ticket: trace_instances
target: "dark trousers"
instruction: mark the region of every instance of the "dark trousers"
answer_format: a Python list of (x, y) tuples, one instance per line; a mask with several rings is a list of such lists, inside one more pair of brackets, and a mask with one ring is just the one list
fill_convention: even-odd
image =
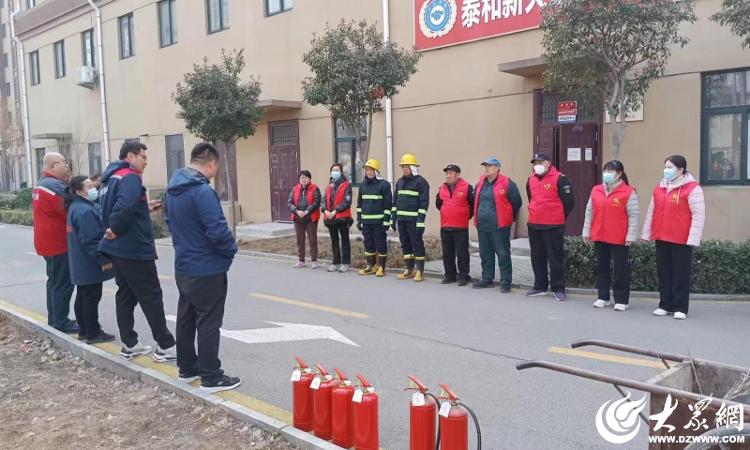
[(313, 262), (317, 261), (318, 253), (317, 232), (318, 222), (309, 222), (301, 223), (295, 222), (294, 225), (296, 235), (298, 256), (300, 261), (305, 261), (305, 243), (306, 235), (309, 242), (310, 252), (310, 257)]
[(326, 225), (329, 231), (331, 242), (333, 257), (332, 263), (335, 265), (343, 264), (348, 265), (351, 263), (351, 251), (349, 233), (350, 223), (346, 222), (336, 223), (330, 225)]
[(624, 245), (619, 245), (600, 242), (595, 242), (595, 250), (597, 265), (596, 287), (598, 291), (598, 299), (610, 301), (610, 286), (613, 292), (615, 302), (619, 304), (628, 304), (630, 292), (630, 274), (629, 247)]
[(410, 256), (410, 255), (423, 260), (425, 256), (425, 248), (423, 238), (424, 228), (417, 227), (417, 223), (413, 221), (408, 221), (398, 220), (397, 228), (399, 233), (399, 238), (404, 257)]
[(48, 316), (48, 325), (58, 329), (61, 329), (67, 326), (69, 322), (68, 316), (70, 308), (70, 303), (74, 288), (70, 277), (68, 257), (67, 254), (52, 256), (45, 256), (47, 277), (46, 290), (46, 297)]
[[(198, 372), (203, 381), (215, 380), (223, 375), (221, 368), (221, 362), (218, 357), (220, 341), (220, 329), (224, 316), (225, 302), (227, 294), (227, 273), (213, 275), (197, 277), (175, 275), (179, 296), (176, 330), (177, 340), (177, 365), (182, 373)], [(198, 347), (197, 356), (195, 347), (196, 331)]]
[(468, 229), (450, 229), (452, 230), (441, 229), (441, 241), (445, 278), (453, 280), (457, 279), (466, 280), (470, 280), (469, 233)]
[(564, 226), (547, 229), (534, 229), (529, 227), (530, 256), (535, 280), (534, 285), (534, 290), (546, 291), (549, 287), (553, 291), (561, 291), (565, 289), (564, 270)]
[(656, 241), (656, 251), (657, 273), (660, 295), (659, 307), (669, 312), (677, 312), (688, 313), (691, 278), (693, 246), (677, 244), (661, 241)]
[(88, 339), (96, 338), (102, 331), (101, 326), (98, 320), (98, 306), (102, 296), (103, 283), (96, 283), (96, 284), (80, 285), (76, 285), (76, 296), (74, 306), (75, 313), (79, 328), (79, 335), (84, 336)]
[(134, 312), (136, 305), (140, 305), (151, 330), (154, 339), (162, 349), (168, 349), (176, 344), (173, 336), (167, 327), (161, 289), (156, 266), (154, 261), (145, 261), (133, 260), (116, 257), (111, 257), (115, 270), (115, 279), (118, 289), (116, 296), (116, 314), (121, 340), (127, 347), (132, 347), (138, 343), (138, 335), (134, 329)]
[(370, 224), (364, 223), (362, 231), (364, 242), (365, 252), (372, 254), (377, 253), (384, 256), (388, 254), (387, 233), (387, 227), (380, 223)]
[(482, 280), (487, 281), (493, 281), (495, 277), (495, 259), (497, 256), (497, 262), (500, 272), (500, 280), (501, 286), (510, 286), (512, 282), (512, 261), (510, 251), (510, 227), (505, 227), (492, 230), (486, 230), (478, 229), (478, 236), (482, 269)]

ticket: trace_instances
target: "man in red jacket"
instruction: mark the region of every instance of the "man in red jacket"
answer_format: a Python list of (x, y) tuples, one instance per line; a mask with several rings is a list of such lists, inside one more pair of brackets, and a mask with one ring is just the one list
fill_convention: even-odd
[[(469, 229), (469, 221), (473, 217), (474, 195), (473, 187), (460, 176), (461, 170), (459, 166), (450, 164), (443, 170), (446, 174), (446, 181), (439, 189), (436, 199), (436, 206), (441, 214), (441, 241), (443, 253), (443, 261), (445, 274), (441, 284), (449, 284), (458, 281), (459, 286), (466, 286), (471, 280), (470, 274)], [(458, 262), (458, 270), (455, 266)]]
[(63, 155), (56, 153), (47, 153), (43, 160), (43, 175), (33, 193), (32, 201), (34, 220), (34, 241), (36, 252), (45, 259), (48, 279), (46, 284), (47, 298), (48, 324), (65, 333), (77, 333), (79, 329), (76, 323), (68, 318), (71, 297), (74, 289), (70, 276), (67, 253), (67, 218), (63, 202), (69, 173), (69, 166)]

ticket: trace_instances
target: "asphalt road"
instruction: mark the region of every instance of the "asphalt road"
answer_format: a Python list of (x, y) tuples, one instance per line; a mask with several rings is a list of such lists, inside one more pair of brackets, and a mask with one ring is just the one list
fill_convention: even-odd
[[(227, 373), (243, 377), (241, 392), (291, 411), (290, 377), (295, 354), (311, 363), (318, 362), (329, 368), (339, 367), (349, 374), (364, 374), (380, 394), (381, 446), (388, 449), (408, 449), (408, 413), (410, 394), (404, 391), (408, 375), (415, 374), (436, 391), (438, 383), (448, 383), (479, 416), (485, 449), (577, 449), (612, 448), (597, 433), (594, 422), (595, 413), (604, 402), (620, 398), (612, 386), (537, 368), (520, 372), (514, 366), (523, 360), (542, 359), (644, 381), (661, 372), (653, 361), (634, 358), (615, 359), (609, 351), (590, 349), (590, 353), (565, 353), (572, 341), (588, 338), (602, 339), (669, 352), (686, 354), (750, 367), (750, 356), (747, 352), (750, 303), (693, 301), (688, 321), (651, 317), (656, 300), (633, 298), (631, 311), (593, 310), (590, 297), (572, 296), (568, 302), (555, 302), (551, 297), (525, 298), (520, 291), (501, 296), (498, 289), (480, 290), (440, 285), (437, 279), (418, 284), (390, 275), (383, 279), (294, 268), (287, 262), (238, 255), (231, 270), (224, 328), (231, 331), (275, 327), (268, 321), (329, 326), (359, 346), (331, 340), (314, 340), (251, 344), (223, 337), (220, 357)], [(0, 299), (45, 314), (45, 273), (43, 259), (34, 254), (31, 228), (1, 225), (0, 234)], [(167, 315), (176, 314), (177, 294), (173, 276), (173, 253), (171, 247), (159, 246), (159, 269)], [(100, 309), (104, 329), (117, 334), (114, 317), (114, 283), (108, 282)], [(137, 312), (137, 326), (143, 343), (154, 345), (141, 311)], [(635, 440), (617, 448), (645, 448), (647, 432), (644, 426)], [(633, 391), (635, 399), (643, 395)]]

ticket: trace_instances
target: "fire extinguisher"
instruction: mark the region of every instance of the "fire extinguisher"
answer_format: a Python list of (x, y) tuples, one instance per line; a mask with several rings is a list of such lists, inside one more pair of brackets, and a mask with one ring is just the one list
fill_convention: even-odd
[(332, 406), (331, 402), (332, 398), (332, 390), (337, 384), (327, 370), (319, 364), (316, 364), (317, 372), (310, 385), (310, 388), (313, 393), (313, 428), (315, 436), (325, 440), (330, 440), (332, 435), (332, 415), (331, 417)]
[(374, 389), (362, 375), (357, 375), (360, 384), (354, 392), (352, 399), (352, 405), (354, 437), (354, 444), (355, 450), (379, 450), (378, 413), (378, 396)]
[[(439, 401), (419, 379), (412, 375), (408, 376), (411, 385), (406, 390), (413, 390), (410, 406), (410, 450), (432, 450), (438, 448), (436, 445), (436, 429), (437, 405)], [(437, 444), (439, 445), (439, 436)]]
[(333, 389), (331, 394), (332, 414), (332, 443), (343, 448), (349, 448), (353, 446), (352, 400), (354, 389), (351, 382), (341, 370), (336, 367), (335, 372), (337, 376), (336, 385)]
[(314, 375), (311, 370), (303, 360), (299, 357), (295, 357), (297, 365), (294, 370), (291, 377), (293, 392), (293, 426), (301, 430), (310, 432), (313, 428), (313, 392), (310, 388)]
[(468, 406), (461, 402), (458, 396), (445, 384), (440, 384), (442, 392), (440, 398), (446, 400), (441, 403), (439, 411), (440, 441), (442, 450), (468, 450), (468, 418), (470, 414), (474, 423), (477, 436), (477, 450), (481, 450), (481, 429), (477, 418), (474, 412)]

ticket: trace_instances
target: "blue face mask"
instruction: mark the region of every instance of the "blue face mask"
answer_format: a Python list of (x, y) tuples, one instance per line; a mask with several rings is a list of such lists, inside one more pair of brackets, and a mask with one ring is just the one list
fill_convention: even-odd
[(97, 189), (92, 187), (92, 188), (87, 191), (87, 198), (88, 200), (93, 202), (97, 200), (99, 196), (99, 193)]
[(338, 181), (341, 177), (341, 172), (336, 171), (332, 171), (331, 173), (331, 177), (334, 181)]
[(663, 169), (664, 178), (668, 181), (672, 181), (676, 176), (677, 171), (675, 168), (671, 167), (667, 167)]
[(602, 177), (603, 181), (606, 185), (610, 185), (614, 183), (616, 180), (616, 176), (614, 172), (603, 172)]

